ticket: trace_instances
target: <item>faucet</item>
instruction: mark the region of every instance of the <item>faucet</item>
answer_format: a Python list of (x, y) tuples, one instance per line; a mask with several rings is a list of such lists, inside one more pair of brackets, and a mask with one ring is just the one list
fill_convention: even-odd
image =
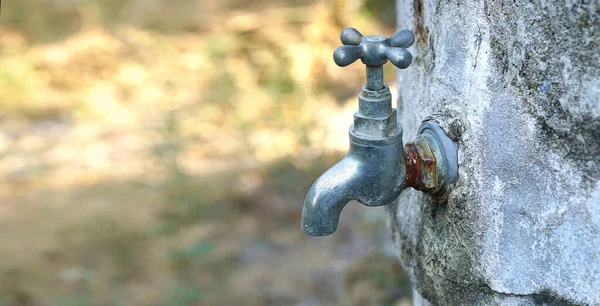
[(399, 30), (388, 38), (378, 35), (364, 36), (354, 28), (347, 28), (342, 31), (340, 36), (343, 46), (336, 49), (333, 55), (334, 62), (341, 67), (349, 65), (359, 59), (366, 65), (366, 82), (358, 96), (358, 111), (354, 115), (354, 124), (349, 127), (350, 148), (347, 155), (317, 179), (310, 189), (305, 200), (302, 214), (301, 229), (306, 234), (316, 236), (330, 235), (336, 231), (342, 209), (349, 201), (356, 200), (366, 206), (382, 206), (393, 202), (405, 188), (411, 187), (435, 196), (438, 201), (443, 201), (456, 182), (458, 175), (457, 144), (446, 135), (438, 122), (431, 120), (422, 122), (415, 140), (404, 145), (402, 140), (403, 132), (402, 126), (397, 122), (396, 110), (392, 106), (392, 97), (388, 86), (383, 83), (383, 66), (388, 60), (396, 67), (402, 69), (408, 68), (412, 62), (412, 56), (406, 49), (414, 43), (415, 37), (411, 30)]

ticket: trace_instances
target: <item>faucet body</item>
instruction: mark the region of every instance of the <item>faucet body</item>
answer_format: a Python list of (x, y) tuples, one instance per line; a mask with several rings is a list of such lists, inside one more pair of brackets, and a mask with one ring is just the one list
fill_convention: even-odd
[(401, 129), (391, 141), (374, 140), (365, 140), (357, 136), (353, 130), (354, 126), (350, 127), (350, 145), (348, 154), (340, 161), (322, 175), (311, 187), (306, 198), (302, 215), (302, 230), (307, 234), (315, 236), (322, 236), (332, 234), (337, 228), (340, 214), (344, 206), (351, 200), (356, 200), (367, 206), (381, 206), (390, 203), (397, 198), (404, 188), (405, 174), (405, 165), (402, 142), (402, 133)]
[(301, 230), (307, 234), (315, 236), (331, 235), (337, 228), (342, 208), (353, 199), (367, 206), (380, 206), (389, 204), (396, 199), (405, 188), (410, 187), (442, 197), (452, 188), (457, 177), (457, 164), (456, 143), (449, 139), (435, 121), (427, 121), (422, 124), (416, 139), (404, 146), (402, 141), (403, 129), (397, 121), (396, 112), (392, 107), (390, 90), (383, 82), (383, 64), (389, 59), (398, 68), (407, 68), (413, 59), (409, 52), (398, 47), (409, 47), (414, 41), (414, 35), (408, 30), (399, 31), (389, 38), (381, 36), (363, 36), (354, 29), (349, 28), (342, 31), (341, 40), (346, 45), (338, 48), (334, 54), (334, 59), (338, 65), (345, 66), (360, 58), (367, 66), (367, 81), (358, 97), (359, 110), (354, 114), (354, 123), (349, 130), (350, 146), (348, 154), (339, 162), (319, 177), (309, 190), (303, 208)]

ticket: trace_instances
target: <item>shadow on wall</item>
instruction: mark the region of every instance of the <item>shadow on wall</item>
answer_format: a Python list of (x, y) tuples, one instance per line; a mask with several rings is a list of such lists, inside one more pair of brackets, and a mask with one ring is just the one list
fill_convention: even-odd
[[(338, 69), (331, 59), (342, 27), (351, 24), (366, 32), (391, 34), (396, 29), (375, 21), (378, 17), (359, 1), (293, 1), (275, 6), (270, 2), (212, 1), (102, 1), (57, 1), (28, 0), (3, 3), (0, 48), (0, 160), (0, 227), (5, 238), (0, 243), (0, 305), (393, 305), (406, 304), (409, 294), (406, 277), (393, 255), (387, 231), (382, 227), (381, 210), (350, 204), (334, 237), (308, 239), (298, 229), (304, 194), (319, 174), (343, 156), (358, 89), (363, 81), (364, 68)], [(390, 83), (395, 79), (391, 70), (386, 74)]]

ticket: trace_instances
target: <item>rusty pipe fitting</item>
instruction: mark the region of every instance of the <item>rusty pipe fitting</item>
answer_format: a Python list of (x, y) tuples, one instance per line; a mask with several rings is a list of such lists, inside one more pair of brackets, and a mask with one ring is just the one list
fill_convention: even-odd
[(419, 133), (414, 141), (408, 143), (404, 146), (404, 150), (406, 170), (405, 187), (410, 187), (437, 196), (438, 200), (444, 200), (446, 195), (453, 188), (458, 176), (457, 144), (444, 133), (437, 121), (429, 120), (422, 123), (419, 129)]

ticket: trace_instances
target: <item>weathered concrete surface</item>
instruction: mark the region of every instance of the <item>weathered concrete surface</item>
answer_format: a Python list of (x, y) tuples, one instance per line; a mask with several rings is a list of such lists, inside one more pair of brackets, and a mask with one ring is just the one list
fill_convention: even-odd
[(421, 120), (429, 116), (437, 118), (448, 133), (459, 141), (459, 183), (445, 204), (434, 203), (428, 196), (412, 190), (405, 191), (399, 199), (400, 204), (389, 207), (391, 228), (400, 259), (409, 272), (417, 290), (432, 303), (442, 305), (500, 304), (507, 305), (547, 304), (600, 305), (600, 1), (465, 1), (397, 0), (399, 28), (415, 29), (417, 44), (411, 50), (416, 60), (410, 68), (398, 72), (400, 120), (404, 126), (405, 140), (413, 139)]

